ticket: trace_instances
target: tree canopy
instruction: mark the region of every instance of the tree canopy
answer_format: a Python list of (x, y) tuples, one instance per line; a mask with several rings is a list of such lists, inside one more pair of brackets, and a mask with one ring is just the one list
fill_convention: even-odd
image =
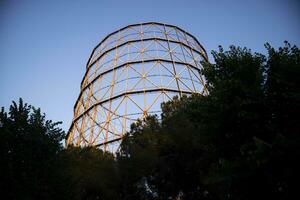
[(0, 187), (3, 193), (10, 199), (51, 199), (52, 194), (55, 192), (50, 188), (51, 176), (49, 176), (53, 170), (52, 165), (58, 154), (63, 148), (61, 142), (64, 137), (64, 132), (58, 126), (61, 122), (53, 122), (50, 120), (46, 120), (45, 115), (41, 113), (40, 109), (37, 109), (25, 103), (25, 105), (21, 98), (18, 103), (13, 102), (9, 109), (8, 113), (2, 108), (0, 115), (0, 170), (1, 176)]
[(150, 116), (133, 124), (123, 140), (119, 151), (115, 154), (104, 152), (94, 147), (71, 147), (63, 149), (61, 143), (64, 133), (56, 124), (46, 119), (39, 109), (24, 104), (21, 99), (17, 105), (14, 101), (8, 113), (2, 109), (0, 116), (1, 189), (12, 199), (130, 199), (152, 200), (169, 199), (184, 199), (188, 200), (199, 199), (288, 199), (297, 195), (297, 182), (299, 178), (300, 138), (299, 114), (300, 108), (300, 49), (285, 42), (283, 47), (275, 49), (266, 43), (267, 55), (252, 53), (250, 49), (232, 46), (226, 52), (222, 47), (212, 52), (214, 63), (204, 63), (202, 72), (207, 82), (208, 96), (196, 95), (176, 97), (171, 101), (163, 103), (161, 116)]
[[(154, 115), (134, 125), (122, 144), (122, 150), (119, 155), (121, 163), (120, 171), (125, 170), (124, 174), (135, 179), (123, 178), (124, 185), (131, 187), (125, 191), (136, 192), (137, 179), (144, 187), (146, 182), (149, 189), (145, 188), (145, 192), (151, 194), (151, 199), (177, 199), (256, 199), (260, 198), (277, 199), (287, 199), (296, 193), (295, 184), (299, 176), (299, 161), (300, 155), (299, 142), (299, 118), (300, 86), (299, 82), (300, 72), (300, 50), (286, 42), (285, 46), (276, 50), (267, 43), (268, 56), (252, 52), (248, 49), (232, 46), (225, 52), (221, 46), (218, 52), (212, 52), (216, 64), (203, 63), (204, 68), (202, 72), (206, 78), (209, 94), (205, 96), (194, 95), (190, 97), (175, 98), (171, 101), (162, 104), (162, 118), (160, 122)], [(128, 171), (127, 167), (134, 167), (139, 166)]]

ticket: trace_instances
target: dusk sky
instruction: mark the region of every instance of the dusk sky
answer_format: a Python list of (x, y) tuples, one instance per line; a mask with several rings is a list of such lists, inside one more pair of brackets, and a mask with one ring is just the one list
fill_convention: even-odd
[(91, 1), (60, 0), (58, 1), (0, 0), (0, 107), (8, 108), (12, 101), (22, 97), (25, 102), (40, 108), (47, 114), (47, 118), (56, 121), (63, 121), (62, 128), (67, 132), (73, 116), (73, 107), (80, 91), (80, 83), (84, 75), (87, 61), (94, 47), (108, 34), (129, 24), (152, 21), (160, 22), (175, 25), (194, 35), (208, 52), (210, 61), (213, 62), (210, 52), (218, 49), (218, 45), (222, 45), (226, 49), (232, 44), (250, 48), (255, 52), (266, 53), (263, 43), (268, 42), (275, 47), (283, 46), (283, 40), (287, 40), (292, 44), (300, 46), (300, 1), (294, 0), (218, 0), (153, 0), (143, 1), (127, 0), (119, 1), (105, 0)]

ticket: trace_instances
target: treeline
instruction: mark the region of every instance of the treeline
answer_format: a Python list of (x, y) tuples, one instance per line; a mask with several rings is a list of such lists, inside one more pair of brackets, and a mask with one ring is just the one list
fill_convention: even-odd
[(25, 104), (20, 100), (18, 104), (14, 102), (7, 113), (2, 107), (0, 114), (0, 182), (1, 198), (6, 199), (88, 199), (112, 200), (117, 199), (131, 200), (135, 199), (146, 200), (179, 199), (189, 200), (200, 199), (290, 199), (299, 197), (298, 186), (300, 171), (300, 111), (300, 50), (285, 41), (285, 45), (276, 50), (266, 43), (267, 55), (252, 53), (249, 49), (232, 46), (225, 52), (222, 47), (212, 53), (215, 64), (204, 63), (202, 72), (206, 78), (209, 95), (204, 96), (196, 95), (189, 97), (175, 98), (171, 101), (162, 104), (162, 114), (160, 119), (156, 116), (151, 116), (132, 125), (116, 155), (91, 147), (84, 148), (72, 147), (64, 149), (62, 143), (65, 133), (59, 128), (57, 123), (47, 120), (40, 110)]

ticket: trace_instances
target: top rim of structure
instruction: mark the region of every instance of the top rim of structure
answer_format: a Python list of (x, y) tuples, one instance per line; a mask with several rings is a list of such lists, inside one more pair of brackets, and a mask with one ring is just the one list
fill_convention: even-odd
[(193, 38), (196, 42), (201, 48), (205, 54), (206, 55), (204, 55), (207, 59), (208, 57), (207, 53), (205, 49), (202, 45), (197, 39), (196, 37), (188, 32), (177, 26), (169, 24), (158, 22), (151, 21), (149, 22), (145, 22), (130, 24), (124, 27), (120, 28), (117, 30), (113, 32), (112, 32), (106, 36), (94, 47), (86, 65), (86, 70), (89, 66), (90, 60), (91, 60), (93, 55), (94, 55), (95, 50), (111, 36), (121, 31), (130, 27), (138, 26), (143, 25), (148, 25), (152, 24), (157, 25), (170, 27), (175, 28), (183, 32)]

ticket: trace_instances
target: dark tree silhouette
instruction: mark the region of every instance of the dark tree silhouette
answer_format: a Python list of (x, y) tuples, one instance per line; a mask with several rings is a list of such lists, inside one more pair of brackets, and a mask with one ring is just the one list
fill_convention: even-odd
[(55, 199), (71, 199), (75, 200), (86, 199), (111, 200), (120, 199), (120, 189), (119, 182), (120, 184), (118, 169), (116, 161), (114, 160), (114, 156), (110, 153), (104, 152), (94, 147), (87, 147), (83, 148), (77, 147), (68, 147), (58, 155), (55, 166), (57, 170), (54, 176), (59, 177), (53, 185), (57, 186)]
[(1, 177), (0, 186), (4, 199), (51, 199), (51, 197), (55, 192), (51, 186), (51, 176), (49, 176), (54, 170), (52, 167), (52, 163), (56, 158), (58, 152), (62, 150), (61, 142), (64, 137), (64, 132), (56, 126), (60, 124), (60, 122), (53, 123), (51, 120), (46, 120), (45, 115), (41, 113), (40, 109), (36, 109), (29, 105), (23, 103), (22, 99), (20, 99), (18, 104), (15, 102), (11, 105), (8, 113), (2, 108), (0, 115), (0, 169)]
[(8, 199), (79, 199), (124, 200), (139, 199), (144, 200), (183, 199), (189, 200), (204, 199), (290, 199), (299, 196), (297, 189), (300, 165), (300, 117), (300, 50), (285, 41), (285, 45), (277, 50), (266, 44), (268, 55), (252, 53), (249, 49), (232, 46), (225, 52), (221, 46), (218, 51), (213, 51), (214, 64), (204, 63), (202, 72), (205, 76), (209, 92), (207, 96), (194, 95), (180, 98), (176, 97), (171, 101), (162, 104), (161, 120), (156, 116), (150, 116), (133, 124), (123, 140), (119, 152), (115, 155), (100, 150), (94, 147), (70, 147), (63, 149), (61, 144), (65, 133), (54, 123), (46, 119), (40, 110), (27, 105), (20, 99), (19, 104), (13, 103), (8, 113), (2, 108), (0, 115), (0, 168), (1, 178), (0, 185), (2, 196)]
[(137, 199), (166, 199), (170, 198), (193, 199), (287, 199), (296, 194), (296, 182), (299, 176), (299, 160), (300, 156), (299, 147), (299, 97), (300, 53), (297, 47), (292, 47), (286, 42), (284, 47), (277, 50), (266, 44), (269, 55), (253, 54), (249, 49), (231, 46), (229, 51), (224, 51), (221, 46), (218, 52), (213, 52), (215, 64), (203, 63), (204, 67), (203, 72), (208, 83), (209, 95), (177, 98), (162, 105), (162, 119), (160, 123), (154, 116), (132, 126), (132, 130), (123, 141), (122, 148), (118, 158), (123, 176), (122, 181), (129, 199), (133, 196)]

